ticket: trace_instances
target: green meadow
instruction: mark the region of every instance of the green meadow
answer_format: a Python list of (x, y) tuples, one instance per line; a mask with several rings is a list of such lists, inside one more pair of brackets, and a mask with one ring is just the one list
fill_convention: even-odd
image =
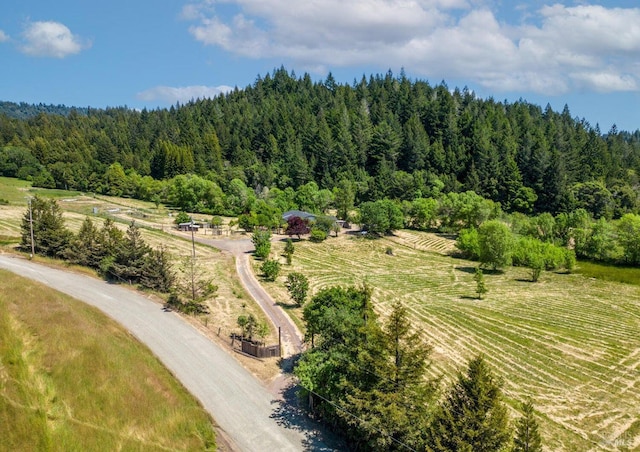
[(213, 450), (216, 445), (213, 421), (199, 404), (158, 361), (149, 351), (117, 324), (92, 307), (6, 271), (0, 271), (0, 439), (0, 449), (7, 450)]

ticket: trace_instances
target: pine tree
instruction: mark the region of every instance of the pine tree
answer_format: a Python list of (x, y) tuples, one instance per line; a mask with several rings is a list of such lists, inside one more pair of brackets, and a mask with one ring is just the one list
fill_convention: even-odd
[(147, 254), (141, 271), (140, 284), (146, 288), (166, 293), (171, 290), (175, 282), (175, 275), (171, 267), (170, 256), (164, 247), (152, 250)]
[(537, 422), (535, 418), (535, 411), (531, 400), (527, 399), (522, 405), (523, 416), (516, 421), (516, 430), (514, 440), (513, 452), (542, 452), (542, 441)]
[(65, 227), (61, 209), (55, 200), (51, 199), (45, 199), (35, 195), (30, 201), (30, 208), (25, 213), (22, 219), (21, 228), (21, 248), (26, 251), (30, 252), (32, 247), (31, 232), (33, 232), (33, 247), (36, 254), (40, 254), (51, 257), (63, 257), (63, 254), (71, 239), (72, 233)]
[[(427, 427), (436, 385), (434, 380), (427, 380), (425, 376), (430, 364), (429, 357), (431, 349), (422, 339), (420, 332), (413, 329), (409, 319), (407, 309), (399, 303), (395, 303), (389, 317), (381, 328), (374, 319), (366, 322), (361, 330), (364, 335), (364, 341), (358, 348), (356, 356), (352, 358), (353, 368), (345, 385), (346, 401), (350, 406), (349, 411), (356, 414), (357, 418), (345, 414), (344, 420), (353, 430), (350, 434), (357, 438), (361, 450), (404, 450), (408, 449), (420, 450), (424, 448), (423, 432)], [(364, 295), (370, 290), (365, 286), (362, 291)], [(363, 301), (369, 298), (365, 295)]]
[(436, 452), (453, 451), (493, 452), (505, 447), (509, 440), (508, 420), (506, 408), (502, 401), (501, 384), (492, 373), (484, 358), (480, 355), (469, 362), (466, 374), (459, 374), (457, 380), (444, 401), (434, 416), (429, 429), (428, 438), (428, 449)]
[(147, 257), (151, 250), (149, 246), (144, 241), (138, 228), (133, 221), (132, 221), (123, 239), (120, 243), (113, 258), (112, 266), (109, 269), (109, 273), (124, 282), (135, 283), (139, 282), (143, 272)]
[(68, 248), (64, 251), (64, 256), (72, 263), (93, 268), (98, 268), (102, 259), (105, 257), (105, 248), (101, 242), (101, 238), (100, 233), (90, 218), (86, 217), (77, 235), (71, 241)]
[(486, 287), (483, 272), (481, 268), (477, 267), (475, 271), (474, 279), (476, 282), (476, 292), (478, 295), (478, 299), (482, 299), (483, 295), (488, 291)]

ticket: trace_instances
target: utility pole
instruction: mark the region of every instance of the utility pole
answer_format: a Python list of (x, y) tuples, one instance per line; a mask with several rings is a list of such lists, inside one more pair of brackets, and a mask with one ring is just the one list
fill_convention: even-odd
[(195, 251), (194, 225), (193, 217), (191, 218), (191, 223), (190, 225), (192, 241), (192, 257), (191, 268), (192, 290), (192, 299), (194, 302), (196, 298), (195, 279), (195, 260), (196, 256)]
[(32, 207), (32, 202), (31, 204), (32, 199), (30, 196), (28, 199), (29, 212), (30, 232), (31, 249), (30, 260), (32, 259), (35, 253), (34, 233), (33, 228)]

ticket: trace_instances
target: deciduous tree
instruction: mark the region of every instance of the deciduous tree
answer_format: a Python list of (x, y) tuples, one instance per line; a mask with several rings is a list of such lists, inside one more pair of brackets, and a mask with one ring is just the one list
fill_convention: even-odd
[(298, 306), (302, 306), (306, 299), (307, 294), (309, 287), (309, 283), (307, 277), (303, 274), (298, 272), (294, 272), (287, 275), (287, 280), (285, 284), (288, 290), (291, 297)]
[(403, 215), (401, 210), (397, 203), (389, 200), (378, 200), (378, 201), (362, 203), (360, 207), (360, 220), (363, 230), (378, 235), (384, 235), (403, 227)]
[(288, 265), (291, 265), (293, 255), (295, 250), (295, 246), (290, 238), (288, 238), (285, 245), (284, 250), (286, 261)]
[(513, 249), (513, 236), (507, 225), (497, 220), (491, 220), (482, 224), (478, 230), (479, 258), (480, 262), (492, 268), (493, 270), (507, 266), (511, 264), (511, 256)]
[(297, 216), (292, 216), (287, 221), (287, 227), (286, 231), (289, 236), (296, 235), (300, 241), (302, 235), (308, 234), (310, 232), (310, 228), (307, 220), (305, 220)]
[(265, 280), (270, 281), (275, 281), (279, 275), (280, 269), (280, 264), (278, 261), (270, 259), (266, 259), (261, 266), (261, 269), (263, 273)]
[(264, 230), (258, 230), (253, 233), (252, 237), (252, 241), (256, 250), (254, 252), (257, 258), (265, 259), (269, 256), (271, 248), (271, 232)]
[(640, 264), (640, 216), (635, 214), (628, 213), (623, 216), (617, 224), (618, 236), (618, 240), (623, 250), (623, 258), (626, 264), (636, 265)]

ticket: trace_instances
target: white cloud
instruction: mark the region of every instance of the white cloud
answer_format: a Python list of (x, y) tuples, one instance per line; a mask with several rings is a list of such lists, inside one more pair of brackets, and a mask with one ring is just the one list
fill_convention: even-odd
[(78, 53), (85, 48), (91, 47), (89, 42), (85, 43), (77, 36), (72, 34), (68, 27), (61, 23), (50, 21), (29, 22), (22, 34), (24, 42), (20, 49), (28, 55), (35, 56), (62, 58), (74, 54)]
[(179, 87), (159, 86), (137, 93), (136, 97), (143, 101), (155, 101), (159, 100), (171, 104), (178, 102), (185, 103), (193, 99), (198, 99), (211, 98), (221, 94), (228, 93), (234, 89), (228, 86), (223, 85), (216, 87), (196, 85), (196, 86)]
[[(408, 71), (438, 80), (451, 78), (469, 80), (492, 89), (506, 91), (531, 91), (554, 94), (581, 89), (601, 91), (631, 91), (640, 89), (640, 8), (609, 8), (593, 5), (566, 6), (559, 4), (543, 7), (535, 12), (524, 8), (520, 22), (511, 24), (498, 21), (493, 11), (486, 6), (496, 2), (480, 0), (235, 0), (208, 0), (184, 6), (182, 17), (195, 22), (188, 28), (194, 38), (206, 45), (212, 45), (241, 56), (253, 58), (279, 58), (288, 64), (310, 68), (346, 67), (364, 65), (385, 69), (403, 67)], [(219, 14), (214, 6), (222, 4), (227, 10), (235, 8), (237, 13), (231, 16)]]
[(5, 42), (9, 40), (9, 36), (5, 34), (3, 30), (0, 30), (0, 43)]
[(632, 76), (618, 74), (613, 70), (606, 72), (590, 72), (572, 73), (569, 77), (586, 88), (597, 92), (620, 91), (634, 91), (638, 90), (638, 80)]

